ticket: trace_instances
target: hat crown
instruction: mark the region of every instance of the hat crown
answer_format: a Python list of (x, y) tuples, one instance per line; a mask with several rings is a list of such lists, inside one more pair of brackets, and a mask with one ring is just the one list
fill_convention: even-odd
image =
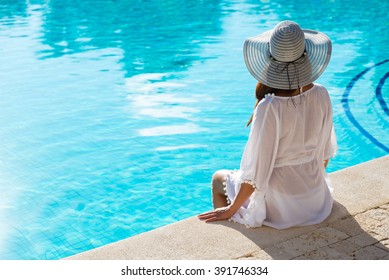
[(290, 21), (283, 21), (276, 25), (271, 35), (269, 43), (269, 47), (270, 53), (274, 59), (278, 61), (285, 62), (291, 62), (296, 60), (302, 56), (304, 52), (305, 48), (305, 38), (304, 33), (298, 24), (294, 22)]

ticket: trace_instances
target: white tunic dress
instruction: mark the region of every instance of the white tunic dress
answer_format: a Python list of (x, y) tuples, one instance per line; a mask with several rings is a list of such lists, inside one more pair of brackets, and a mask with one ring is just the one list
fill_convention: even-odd
[(313, 87), (300, 95), (292, 97), (294, 102), (289, 97), (267, 96), (259, 103), (255, 111), (248, 141), (241, 160), (240, 169), (229, 174), (226, 183), (226, 193), (229, 200), (233, 201), (243, 181), (249, 183), (256, 189), (246, 202), (234, 215), (231, 220), (244, 224), (249, 227), (258, 227), (264, 225), (279, 229), (295, 226), (301, 226), (319, 223), (325, 219), (331, 212), (333, 200), (331, 194), (332, 190), (324, 166), (324, 160), (334, 156), (337, 149), (337, 145), (333, 125), (331, 101), (327, 89), (317, 83)]

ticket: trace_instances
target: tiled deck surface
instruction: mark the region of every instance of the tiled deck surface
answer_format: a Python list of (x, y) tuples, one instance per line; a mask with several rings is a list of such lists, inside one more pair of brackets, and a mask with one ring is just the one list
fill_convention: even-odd
[(164, 260), (179, 259), (284, 259), (358, 259), (389, 259), (389, 156), (378, 159), (329, 174), (335, 189), (334, 194), (335, 203), (331, 215), (321, 224), (305, 227), (299, 227), (283, 230), (277, 230), (266, 227), (247, 229), (241, 225), (225, 221), (207, 224), (200, 221), (195, 217), (92, 250), (67, 258), (72, 260), (85, 259), (133, 259), (160, 259)]
[(365, 259), (389, 259), (389, 203), (381, 206), (350, 217), (346, 217), (337, 221), (285, 241), (280, 243), (275, 244), (263, 249), (259, 249), (239, 257), (236, 259), (299, 259), (303, 260), (312, 259), (316, 260), (331, 259), (346, 259), (350, 260)]

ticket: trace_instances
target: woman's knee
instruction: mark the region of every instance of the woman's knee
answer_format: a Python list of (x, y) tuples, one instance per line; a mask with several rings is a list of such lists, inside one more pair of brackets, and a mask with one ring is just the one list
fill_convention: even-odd
[(219, 170), (215, 172), (212, 177), (212, 182), (217, 182), (223, 179), (223, 170)]
[(225, 193), (224, 189), (225, 187), (226, 178), (228, 174), (229, 171), (227, 170), (219, 170), (215, 172), (212, 177), (212, 189), (220, 193)]

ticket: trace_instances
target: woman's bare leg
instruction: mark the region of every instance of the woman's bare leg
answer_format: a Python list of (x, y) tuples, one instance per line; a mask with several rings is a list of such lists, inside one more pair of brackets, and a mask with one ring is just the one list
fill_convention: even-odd
[(214, 208), (218, 208), (227, 206), (228, 205), (226, 193), (225, 195), (225, 187), (226, 177), (230, 171), (226, 170), (220, 170), (216, 172), (215, 172), (212, 178), (212, 200)]

